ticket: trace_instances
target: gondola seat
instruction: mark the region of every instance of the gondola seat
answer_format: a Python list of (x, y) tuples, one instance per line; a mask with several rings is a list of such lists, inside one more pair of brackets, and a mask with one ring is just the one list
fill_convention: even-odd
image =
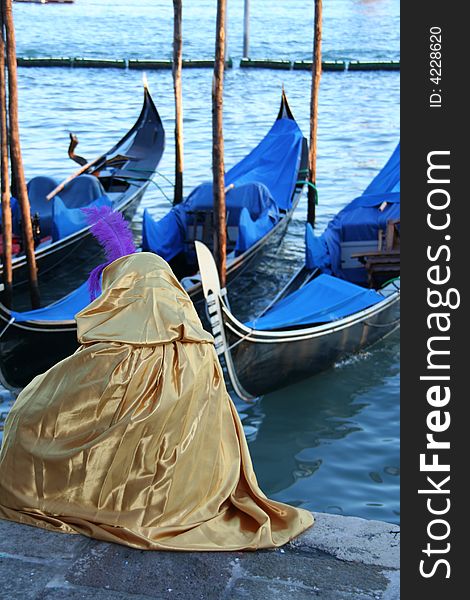
[[(144, 213), (142, 235), (142, 250), (157, 253), (169, 262), (183, 251), (189, 263), (195, 264), (196, 260), (193, 244), (195, 240), (201, 241), (212, 248), (214, 235), (214, 216), (212, 183), (204, 183), (197, 187), (183, 203), (177, 205), (159, 221), (154, 221), (147, 210)], [(280, 212), (266, 185), (258, 182), (249, 182), (238, 185), (231, 185), (226, 194), (226, 219), (228, 252), (235, 250), (236, 255), (243, 253), (273, 228), (280, 218)]]
[[(84, 207), (68, 208), (62, 200), (61, 196), (58, 195), (53, 198), (53, 212), (52, 235), (52, 241), (55, 242), (83, 229), (88, 226), (87, 216), (82, 209)], [(112, 206), (112, 202), (105, 193), (85, 206), (88, 207)]]
[[(94, 204), (98, 206), (105, 204), (111, 205), (111, 201), (105, 194), (104, 188), (98, 179), (92, 175), (84, 174), (75, 178), (67, 184), (63, 190), (51, 200), (47, 200), (47, 195), (59, 185), (55, 179), (45, 176), (38, 176), (31, 179), (27, 186), (31, 217), (39, 214), (40, 237), (42, 239), (52, 236), (52, 241), (56, 241), (86, 226), (86, 218), (80, 209)], [(21, 215), (17, 202), (13, 198), (12, 205), (12, 222), (14, 234), (21, 235)]]
[(67, 208), (74, 208), (87, 206), (106, 193), (101, 183), (97, 177), (87, 174), (83, 174), (71, 180), (60, 193), (60, 197), (62, 201)]
[(213, 247), (214, 233), (214, 209), (207, 209), (209, 210), (186, 211), (186, 221), (187, 221), (185, 241), (186, 251), (189, 251), (189, 248), (195, 240), (201, 241), (209, 247)]
[(368, 284), (370, 288), (378, 288), (387, 281), (400, 275), (400, 219), (388, 219), (385, 229), (380, 229), (379, 231), (377, 248), (372, 251), (366, 252), (362, 251), (351, 256), (356, 259), (365, 266), (368, 278)]
[[(227, 211), (226, 216), (227, 238), (228, 251), (234, 249), (236, 255), (240, 255), (254, 245), (258, 240), (269, 232), (280, 219), (279, 209), (267, 186), (259, 182), (248, 181), (229, 185), (226, 190), (226, 203)], [(187, 206), (186, 245), (192, 247), (192, 243), (196, 240), (201, 241), (210, 247), (213, 245), (214, 225), (213, 192), (211, 183), (206, 183), (201, 185), (192, 192), (183, 206)]]
[(81, 209), (85, 207), (106, 205), (112, 206), (111, 200), (107, 197), (103, 187), (99, 180), (92, 175), (84, 174), (75, 178), (68, 183), (63, 190), (52, 199), (52, 241), (54, 242), (64, 238), (82, 229), (87, 226), (87, 220), (86, 216)]
[[(52, 190), (56, 188), (57, 183), (53, 178), (45, 176), (38, 176), (31, 179), (28, 184), (27, 188), (30, 205), (30, 210), (31, 216), (39, 214), (41, 237), (51, 236), (52, 231), (52, 218), (53, 206), (52, 202), (47, 200), (46, 197)], [(13, 228), (15, 233), (20, 234), (21, 232), (19, 209), (16, 215), (13, 215)]]
[(144, 210), (142, 233), (142, 251), (154, 252), (169, 262), (181, 252), (184, 250), (184, 234), (186, 227), (186, 214), (180, 203), (170, 211), (161, 219), (157, 221), (154, 220), (147, 209)]

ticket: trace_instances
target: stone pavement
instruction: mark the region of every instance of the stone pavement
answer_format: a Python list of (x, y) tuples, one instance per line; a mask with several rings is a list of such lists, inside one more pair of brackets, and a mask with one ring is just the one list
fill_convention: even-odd
[(83, 536), (54, 533), (0, 520), (0, 600), (181, 600), (308, 600), (395, 600), (399, 599), (399, 527), (391, 524), (335, 515), (317, 514), (314, 527), (281, 549), (252, 552), (191, 553), (142, 551), (89, 539)]

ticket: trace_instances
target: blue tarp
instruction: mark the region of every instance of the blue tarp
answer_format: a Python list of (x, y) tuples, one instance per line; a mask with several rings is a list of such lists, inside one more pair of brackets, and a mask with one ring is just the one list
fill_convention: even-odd
[[(398, 144), (394, 152), (387, 163), (369, 185), (361, 196), (351, 202), (335, 216), (321, 236), (317, 237), (307, 231), (306, 240), (306, 257), (307, 265), (311, 268), (317, 267), (325, 273), (332, 273), (337, 276), (360, 283), (365, 281), (366, 275), (364, 269), (343, 269), (341, 265), (341, 242), (367, 241), (378, 240), (378, 233), (379, 229), (385, 230), (388, 219), (400, 219), (400, 144)], [(385, 208), (379, 211), (379, 207), (386, 202)]]
[[(227, 222), (227, 226), (238, 225), (242, 210), (246, 207), (252, 220), (256, 220), (267, 212), (277, 221), (279, 217), (279, 210), (268, 188), (265, 184), (257, 182), (248, 182), (250, 183), (238, 184), (226, 191)], [(208, 182), (196, 187), (183, 205), (187, 211), (213, 210), (213, 188), (212, 183)]]
[(266, 210), (258, 219), (253, 220), (247, 208), (243, 208), (240, 216), (238, 237), (235, 248), (235, 255), (239, 255), (246, 251), (271, 230), (279, 219)]
[(301, 158), (303, 139), (303, 135), (295, 120), (283, 118), (275, 121), (269, 132), (258, 145), (249, 154), (226, 173), (225, 180), (226, 186), (233, 183), (236, 187), (249, 182), (257, 182), (265, 185), (279, 208), (287, 211), (290, 207)]
[(260, 330), (279, 330), (293, 327), (313, 325), (331, 322), (348, 316), (365, 309), (383, 300), (383, 296), (376, 292), (326, 274), (321, 274), (310, 282), (304, 287), (291, 294), (279, 302), (264, 315), (258, 319), (245, 323), (248, 327)]
[[(255, 182), (241, 185), (230, 189), (226, 195), (227, 219), (227, 226), (238, 226), (239, 228), (235, 251), (237, 255), (245, 251), (268, 232), (280, 219), (279, 210), (267, 187), (263, 184)], [(144, 251), (152, 251), (169, 261), (185, 249), (184, 244), (187, 227), (192, 227), (192, 217), (191, 213), (199, 211), (212, 211), (213, 207), (212, 183), (203, 183), (195, 189), (184, 203), (178, 205), (156, 223), (146, 209), (144, 213), (142, 236), (142, 247)]]
[(66, 320), (74, 320), (76, 313), (86, 307), (90, 302), (90, 296), (88, 288), (88, 282), (85, 282), (78, 288), (71, 293), (60, 300), (48, 306), (34, 310), (23, 312), (10, 311), (17, 322), (32, 321), (47, 321), (52, 322)]
[(105, 191), (99, 179), (93, 175), (89, 174), (82, 174), (69, 181), (60, 193), (60, 196), (67, 208), (77, 208), (87, 206), (105, 194)]
[[(268, 232), (280, 219), (278, 208), (265, 185), (257, 183), (250, 183), (230, 189), (226, 195), (227, 217), (227, 226), (239, 226), (235, 251), (237, 255), (245, 251)], [(142, 235), (142, 247), (144, 251), (152, 251), (169, 261), (185, 249), (184, 245), (187, 227), (193, 227), (191, 212), (202, 211), (211, 211), (213, 206), (212, 183), (207, 183), (199, 186), (195, 189), (184, 203), (178, 205), (156, 223), (146, 209), (144, 213)]]
[[(53, 198), (52, 223), (52, 241), (56, 241), (64, 238), (88, 226), (87, 215), (79, 208), (67, 208), (60, 196), (58, 195)], [(103, 195), (85, 206), (90, 207), (112, 206), (112, 202), (107, 195)]]
[(311, 270), (318, 268), (325, 273), (331, 273), (329, 256), (327, 247), (322, 237), (316, 237), (312, 225), (307, 222), (305, 233), (305, 259), (306, 267)]
[(178, 205), (157, 222), (154, 221), (146, 208), (143, 217), (142, 242), (142, 250), (156, 253), (167, 261), (169, 261), (184, 250), (185, 228), (185, 212), (181, 205)]
[(386, 193), (400, 191), (400, 142), (398, 144), (389, 160), (369, 185), (364, 192), (363, 195), (368, 195)]
[[(248, 248), (267, 232), (280, 218), (279, 209), (286, 210), (290, 209), (302, 153), (303, 136), (295, 120), (283, 118), (276, 121), (268, 133), (255, 149), (225, 174), (225, 184), (228, 189), (226, 196), (227, 226), (238, 226), (244, 209), (248, 211), (248, 216), (244, 215), (237, 245), (237, 253), (241, 252)], [(196, 188), (183, 203), (174, 208), (157, 223), (153, 223), (149, 214), (144, 218), (143, 235), (143, 250), (154, 252), (169, 260), (184, 250), (184, 241), (186, 237), (186, 227), (190, 222), (190, 216), (186, 217), (187, 213), (194, 211), (212, 210), (213, 204), (212, 183), (204, 183)]]

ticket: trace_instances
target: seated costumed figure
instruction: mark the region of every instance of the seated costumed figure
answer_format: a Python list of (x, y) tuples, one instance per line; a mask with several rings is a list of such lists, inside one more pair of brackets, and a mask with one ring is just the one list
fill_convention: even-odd
[(110, 261), (94, 270), (90, 278), (92, 297), (101, 291), (76, 317), (80, 349), (37, 377), (22, 391), (8, 416), (0, 458), (0, 517), (54, 531), (80, 534), (141, 549), (168, 550), (252, 550), (282, 545), (312, 525), (314, 519), (310, 512), (267, 499), (257, 484), (241, 422), (225, 387), (223, 374), (213, 346), (213, 337), (203, 329), (190, 299), (162, 257), (149, 253), (135, 253), (132, 237), (122, 217), (103, 206), (88, 213), (94, 234), (104, 243)]

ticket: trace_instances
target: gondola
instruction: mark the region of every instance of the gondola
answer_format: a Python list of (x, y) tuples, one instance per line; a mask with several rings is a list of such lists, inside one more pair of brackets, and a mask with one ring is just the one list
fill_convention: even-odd
[(235, 392), (247, 401), (311, 376), (331, 366), (336, 362), (381, 340), (399, 327), (400, 272), (399, 235), (400, 193), (400, 158), (398, 146), (389, 161), (364, 192), (338, 213), (321, 236), (316, 237), (310, 224), (306, 227), (306, 262), (269, 306), (254, 320), (243, 324), (231, 313), (226, 291), (220, 288), (217, 269), (211, 253), (204, 244), (197, 242), (196, 247), (207, 307), (218, 354), (223, 357), (227, 372)]
[[(135, 124), (122, 139), (107, 152), (90, 162), (74, 154), (77, 141), (73, 136), (68, 155), (82, 166), (52, 199), (47, 199), (58, 187), (58, 182), (48, 176), (37, 176), (28, 181), (28, 192), (35, 235), (35, 253), (42, 300), (50, 302), (62, 296), (76, 285), (76, 279), (69, 276), (72, 271), (83, 277), (96, 262), (100, 248), (89, 232), (85, 216), (80, 209), (85, 206), (108, 204), (131, 219), (160, 161), (164, 150), (165, 134), (160, 117), (148, 89), (145, 85), (142, 111)], [(12, 198), (12, 214), (14, 239), (12, 267), (14, 292), (13, 299), (15, 308), (24, 308), (28, 299), (28, 275), (26, 257), (19, 244), (21, 237), (20, 211), (16, 201)], [(0, 265), (0, 275), (3, 279), (3, 265)]]
[[(227, 283), (231, 285), (265, 248), (279, 242), (286, 229), (303, 189), (307, 156), (307, 143), (293, 117), (283, 90), (280, 109), (274, 125), (256, 148), (226, 174), (227, 194), (228, 233), (233, 245), (228, 247)], [(3, 385), (12, 388), (22, 388), (35, 376), (77, 349), (75, 314), (90, 302), (87, 285), (83, 284), (55, 303), (36, 310), (21, 312), (10, 311), (0, 304), (0, 378)], [(144, 250), (157, 252), (168, 260), (198, 309), (204, 312), (205, 308), (194, 245), (198, 237), (206, 241), (212, 234), (212, 196), (209, 184), (203, 184), (195, 189), (182, 206), (173, 208), (160, 222), (155, 223), (147, 212), (144, 221)], [(184, 238), (177, 229), (177, 220), (187, 210), (188, 236)], [(176, 253), (175, 239), (181, 245)], [(235, 230), (244, 229), (240, 237)], [(233, 225), (236, 214), (240, 220)], [(153, 245), (160, 241), (165, 247)]]
[[(283, 88), (279, 112), (272, 127), (256, 147), (246, 156), (225, 173), (227, 236), (227, 284), (229, 285), (266, 250), (279, 244), (297, 205), (304, 185), (308, 158), (308, 145), (294, 117)], [(183, 202), (175, 206), (158, 221), (154, 220), (148, 210), (144, 211), (142, 231), (142, 250), (157, 253), (167, 261), (191, 297), (200, 313), (204, 310), (204, 300), (194, 245), (195, 240), (204, 242), (212, 251), (214, 235), (212, 182), (198, 185)]]

